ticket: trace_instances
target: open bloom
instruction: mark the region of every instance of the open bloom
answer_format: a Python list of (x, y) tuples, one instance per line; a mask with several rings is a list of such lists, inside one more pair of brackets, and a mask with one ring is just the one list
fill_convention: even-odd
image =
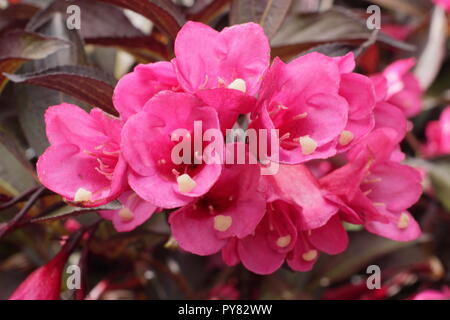
[(385, 128), (376, 130), (367, 137), (365, 142), (354, 149), (349, 153), (349, 163), (320, 179), (322, 187), (332, 195), (326, 197), (340, 206), (341, 210), (356, 219), (354, 223), (363, 224), (367, 230), (375, 234), (398, 241), (409, 241), (417, 238), (420, 234), (420, 229), (417, 223), (407, 210), (411, 206), (416, 202), (422, 193), (421, 182), (421, 176), (416, 169), (399, 163), (393, 156), (396, 146), (395, 140), (396, 134), (393, 130)]
[(111, 220), (116, 230), (120, 232), (126, 232), (131, 231), (147, 221), (157, 211), (157, 207), (150, 203), (140, 198), (135, 192), (127, 191), (122, 194), (118, 199), (122, 204), (124, 206), (118, 210), (103, 210), (99, 212), (100, 216), (105, 219)]
[(264, 177), (260, 189), (266, 193), (267, 201), (264, 217), (256, 228), (255, 232), (241, 239), (237, 238), (231, 238), (223, 249), (222, 254), (224, 261), (229, 265), (234, 265), (240, 262), (248, 269), (259, 274), (268, 274), (274, 272), (286, 261), (293, 270), (302, 271), (310, 270), (316, 261), (320, 252), (335, 254), (342, 252), (347, 247), (348, 239), (346, 232), (343, 227), (338, 212), (338, 207), (327, 201), (323, 195), (318, 182), (304, 165), (282, 165), (277, 175)]
[(204, 24), (193, 22), (187, 22), (179, 32), (175, 42), (175, 53), (176, 57), (173, 61), (179, 82), (183, 89), (190, 92), (195, 92), (202, 89), (227, 88), (234, 89), (252, 95), (256, 95), (262, 80), (262, 76), (269, 65), (270, 57), (270, 49), (268, 40), (261, 26), (254, 23), (249, 23), (228, 27), (219, 32)]
[(429, 122), (426, 128), (426, 133), (427, 141), (424, 147), (424, 151), (425, 155), (430, 156), (436, 156), (448, 154), (450, 153), (450, 105), (441, 114), (439, 120)]
[[(149, 100), (142, 111), (132, 116), (124, 126), (122, 133), (123, 153), (130, 167), (128, 181), (132, 189), (143, 199), (163, 208), (176, 208), (187, 204), (195, 198), (202, 196), (214, 185), (220, 175), (222, 168), (221, 160), (215, 162), (215, 150), (223, 153), (223, 137), (221, 133), (217, 112), (212, 108), (204, 106), (201, 100), (190, 94), (164, 91)], [(208, 136), (207, 129), (215, 129), (208, 132), (215, 133)], [(194, 141), (201, 141), (198, 147)], [(186, 146), (177, 150), (177, 146)], [(206, 137), (210, 142), (204, 142)], [(197, 122), (200, 126), (196, 127)]]
[(174, 237), (184, 250), (201, 255), (209, 255), (220, 251), (231, 237), (243, 238), (254, 232), (256, 227), (264, 215), (266, 202), (264, 193), (259, 190), (260, 169), (257, 164), (235, 164), (231, 165), (225, 165), (222, 174), (210, 191), (192, 203), (172, 213), (169, 220)]
[(375, 92), (371, 81), (366, 77), (352, 72), (355, 66), (353, 54), (334, 59), (318, 53), (310, 53), (294, 60), (287, 64), (276, 58), (264, 77), (260, 92), (260, 97), (256, 111), (254, 115), (255, 120), (252, 126), (271, 130), (279, 129), (280, 148), (279, 155), (280, 162), (293, 164), (300, 163), (313, 159), (324, 159), (346, 150), (370, 132), (374, 125), (373, 110), (375, 103)]
[(50, 146), (39, 159), (37, 165), (37, 172), (41, 183), (51, 190), (61, 195), (69, 201), (81, 206), (94, 207), (107, 203), (119, 196), (126, 186), (126, 172), (127, 166), (121, 154), (120, 145), (120, 135), (122, 124), (120, 120), (98, 109), (94, 109), (89, 113), (74, 105), (68, 104), (62, 104), (48, 108), (45, 115), (46, 131)]

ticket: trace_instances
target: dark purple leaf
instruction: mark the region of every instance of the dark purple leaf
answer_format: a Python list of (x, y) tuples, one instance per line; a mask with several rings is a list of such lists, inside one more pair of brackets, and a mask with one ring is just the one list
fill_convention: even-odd
[(169, 0), (96, 0), (134, 11), (149, 19), (162, 31), (174, 38), (185, 21), (185, 16), (177, 6)]
[(7, 79), (1, 74), (4, 72), (11, 73), (16, 71), (25, 61), (41, 59), (45, 58), (63, 48), (67, 48), (69, 46), (67, 42), (59, 39), (46, 37), (34, 33), (17, 30), (9, 32), (0, 37), (0, 92), (4, 87), (7, 81)]
[(230, 20), (230, 24), (239, 24), (247, 22), (255, 22), (260, 24), (264, 28), (266, 35), (270, 38), (275, 35), (275, 34), (282, 24), (291, 4), (292, 0), (234, 0), (231, 7)]
[(101, 70), (85, 66), (63, 66), (48, 69), (34, 73), (17, 75), (11, 74), (7, 74), (7, 78), (16, 83), (25, 83), (43, 87), (60, 91), (72, 96), (87, 103), (93, 107), (98, 107), (110, 113), (117, 114), (112, 103), (112, 97), (115, 79), (101, 71)]

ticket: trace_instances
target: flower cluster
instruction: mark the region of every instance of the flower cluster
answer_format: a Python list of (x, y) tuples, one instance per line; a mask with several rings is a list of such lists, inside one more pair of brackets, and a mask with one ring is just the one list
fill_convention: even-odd
[[(202, 23), (187, 22), (175, 40), (175, 57), (172, 61), (140, 65), (120, 80), (115, 90), (113, 101), (120, 116), (116, 118), (98, 109), (87, 112), (74, 105), (64, 104), (49, 108), (45, 116), (47, 135), (51, 145), (39, 159), (37, 169), (40, 181), (48, 188), (61, 195), (69, 202), (79, 206), (96, 207), (117, 199), (124, 205), (120, 210), (99, 212), (106, 219), (111, 220), (118, 231), (130, 231), (145, 222), (157, 211), (170, 210), (169, 222), (173, 236), (183, 250), (200, 255), (210, 255), (220, 252), (227, 265), (241, 264), (257, 274), (271, 274), (286, 261), (293, 270), (304, 271), (311, 269), (320, 253), (337, 254), (347, 249), (348, 238), (344, 222), (364, 226), (369, 232), (400, 241), (409, 241), (420, 236), (419, 226), (407, 210), (421, 195), (421, 175), (414, 169), (400, 163), (404, 157), (398, 145), (407, 132), (407, 117), (419, 112), (421, 90), (413, 76), (407, 72), (415, 61), (409, 60), (399, 61), (382, 73), (369, 78), (356, 72), (353, 53), (334, 58), (318, 53), (309, 53), (286, 63), (277, 58), (271, 63), (269, 42), (260, 26), (252, 23), (233, 26), (218, 32)], [(211, 144), (224, 153), (218, 158), (235, 158), (235, 150), (244, 146), (245, 156), (257, 161), (208, 162), (214, 153), (182, 154), (189, 161), (177, 162), (172, 157), (181, 142), (206, 151)], [(263, 158), (245, 142), (226, 139), (227, 130), (239, 126), (257, 132), (277, 131), (277, 136), (257, 135), (258, 143), (272, 146)], [(279, 164), (272, 174), (260, 174), (273, 162)], [(216, 132), (196, 146), (195, 134), (207, 137), (209, 132)]]

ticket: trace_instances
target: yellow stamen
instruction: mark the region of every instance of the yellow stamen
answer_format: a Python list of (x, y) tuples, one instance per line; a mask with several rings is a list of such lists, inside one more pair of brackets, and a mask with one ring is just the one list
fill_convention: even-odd
[(400, 216), (399, 220), (397, 225), (399, 229), (406, 229), (409, 225), (409, 217), (406, 213), (402, 213)]
[(228, 85), (228, 86), (229, 89), (233, 89), (238, 90), (244, 93), (245, 93), (247, 89), (246, 86), (246, 82), (242, 79), (238, 78)]
[(354, 138), (353, 132), (345, 130), (341, 132), (339, 139), (339, 143), (340, 145), (345, 146), (349, 144)]
[(303, 254), (302, 257), (305, 261), (310, 262), (316, 259), (318, 255), (318, 251), (313, 249)]
[(218, 215), (214, 217), (214, 228), (219, 231), (222, 232), (224, 232), (230, 228), (232, 224), (232, 217), (228, 216), (220, 215)]
[(133, 212), (127, 208), (123, 208), (119, 210), (119, 216), (122, 222), (128, 222), (132, 220), (133, 220), (134, 216)]
[(86, 202), (91, 200), (92, 198), (92, 192), (89, 191), (83, 188), (79, 188), (76, 192), (74, 198), (74, 202)]
[(288, 246), (291, 242), (291, 237), (290, 235), (286, 235), (286, 236), (278, 238), (277, 242), (276, 243), (280, 248), (284, 248)]
[(307, 135), (299, 138), (299, 142), (301, 146), (302, 152), (305, 155), (309, 155), (313, 153), (314, 153), (318, 146), (316, 141)]

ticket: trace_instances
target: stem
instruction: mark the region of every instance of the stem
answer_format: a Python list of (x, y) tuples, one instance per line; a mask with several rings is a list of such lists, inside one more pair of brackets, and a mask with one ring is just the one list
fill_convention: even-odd
[(39, 188), (40, 187), (34, 187), (13, 198), (10, 200), (0, 205), (0, 210), (4, 210), (9, 208), (22, 201), (26, 199), (31, 195), (36, 192)]
[(1, 238), (7, 233), (11, 231), (16, 228), (16, 227), (26, 215), (31, 208), (32, 208), (35, 203), (45, 191), (45, 187), (41, 187), (43, 186), (37, 188), (24, 206), (14, 218), (8, 222), (4, 228), (0, 229), (0, 238)]

